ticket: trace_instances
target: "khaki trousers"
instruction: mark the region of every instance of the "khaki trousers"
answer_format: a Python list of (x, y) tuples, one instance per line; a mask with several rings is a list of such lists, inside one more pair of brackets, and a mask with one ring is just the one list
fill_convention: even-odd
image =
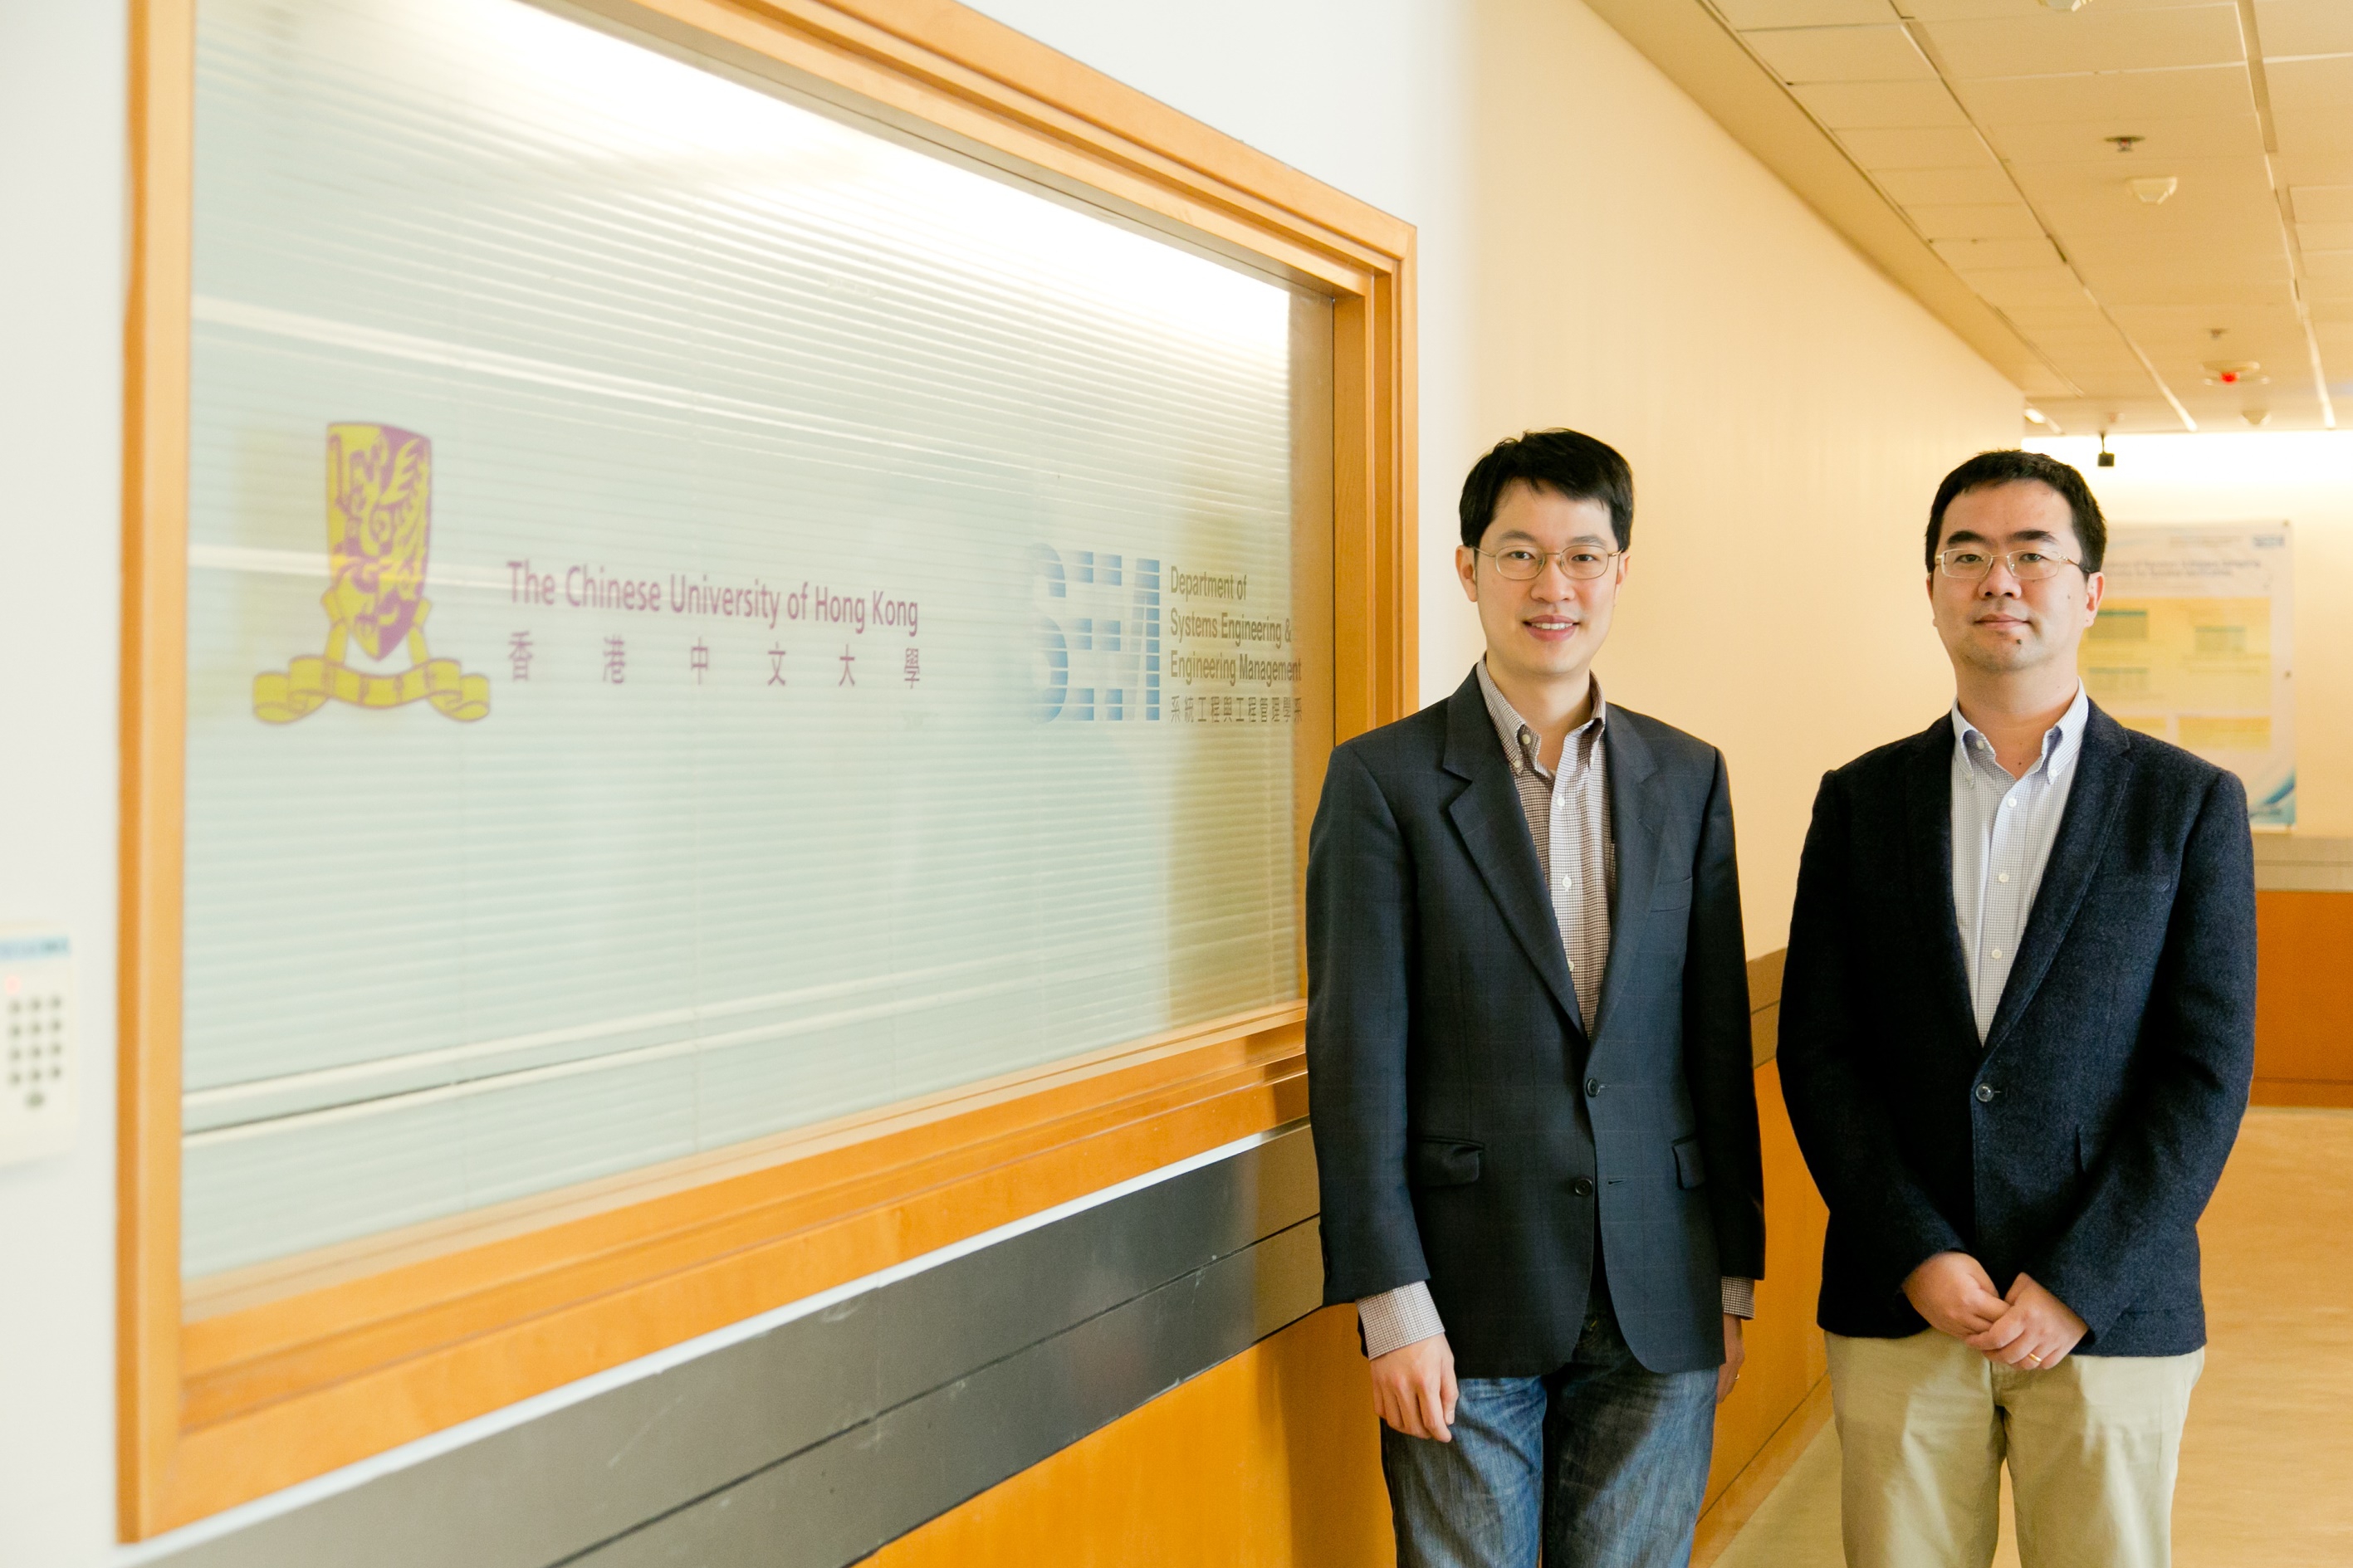
[(2010, 1465), (2021, 1568), (2169, 1568), (2171, 1510), (2183, 1424), (2205, 1352), (2155, 1358), (2070, 1355), (2048, 1372), (1999, 1367), (1952, 1337), (1926, 1330), (1901, 1341), (1827, 1337), (1835, 1417), (1842, 1450), (1842, 1515), (1845, 1560), (1851, 1568), (1987, 1568), (1997, 1548), (2000, 1466)]

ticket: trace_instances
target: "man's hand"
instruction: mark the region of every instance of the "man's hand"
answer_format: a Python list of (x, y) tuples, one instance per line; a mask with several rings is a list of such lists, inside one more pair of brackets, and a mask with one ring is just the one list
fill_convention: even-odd
[(1732, 1393), (1745, 1363), (1746, 1355), (1742, 1319), (1727, 1312), (1724, 1317), (1725, 1359), (1719, 1372), (1715, 1400), (1722, 1404)]
[(1967, 1344), (2000, 1364), (2029, 1370), (2047, 1370), (2062, 1361), (2088, 1331), (2086, 1323), (2059, 1299), (2021, 1272), (2006, 1295), (2007, 1310), (1987, 1329), (1967, 1339)]
[(1383, 1421), (1404, 1436), (1450, 1442), (1459, 1392), (1453, 1359), (1447, 1338), (1442, 1333), (1399, 1348), (1375, 1358), (1369, 1363), (1377, 1412)]
[(2007, 1307), (1980, 1263), (1967, 1253), (1949, 1251), (1936, 1255), (1915, 1268), (1903, 1283), (1903, 1293), (1931, 1327), (1955, 1338), (1968, 1340), (1990, 1329), (2003, 1316)]

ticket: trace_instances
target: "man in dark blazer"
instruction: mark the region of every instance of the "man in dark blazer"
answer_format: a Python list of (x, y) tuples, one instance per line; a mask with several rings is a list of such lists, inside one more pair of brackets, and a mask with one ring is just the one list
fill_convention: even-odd
[(1503, 443), (1474, 467), (1463, 488), (1458, 571), (1487, 637), (1484, 659), (1449, 700), (1341, 746), (1332, 757), (1311, 839), (1307, 900), (1310, 1087), (1328, 1301), (1357, 1303), (1372, 1372), (1401, 1567), (1512, 1565), (1668, 1565), (1686, 1562), (1710, 1458), (1714, 1405), (1738, 1373), (1740, 1326), (1764, 1261), (1760, 1170), (1744, 951), (1728, 784), (1718, 752), (1667, 724), (1605, 703), (1590, 672), (1625, 578), (1632, 476), (1618, 452), (1574, 431), (1539, 431)]
[(2088, 701), (2076, 675), (2077, 643), (2099, 612), (2105, 524), (2079, 472), (2042, 455), (2001, 450), (1963, 463), (1938, 489), (1926, 533), (1927, 594), (1957, 679), (1956, 704), (1924, 733), (1870, 752), (1824, 779), (1803, 856), (1782, 997), (1779, 1064), (1799, 1144), (1831, 1210), (1820, 1302), (1842, 1447), (1845, 1552), (1858, 1568), (1987, 1564), (1996, 1551), (2000, 1467), (2010, 1464), (2023, 1568), (2138, 1568), (2169, 1563), (2169, 1511), (2183, 1420), (2205, 1342), (2196, 1224), (2219, 1178), (2246, 1103), (2252, 1068), (2255, 958), (2252, 849), (2243, 790), (2235, 776), (2160, 740), (2125, 729)]

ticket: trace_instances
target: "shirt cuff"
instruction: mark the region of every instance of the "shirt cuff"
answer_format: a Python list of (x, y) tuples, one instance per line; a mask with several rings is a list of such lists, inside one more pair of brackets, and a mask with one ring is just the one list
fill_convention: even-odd
[(1367, 1356), (1376, 1358), (1390, 1352), (1444, 1333), (1443, 1325), (1425, 1280), (1357, 1300), (1357, 1305)]
[(1755, 1281), (1746, 1278), (1724, 1277), (1720, 1279), (1723, 1314), (1751, 1321), (1755, 1317), (1754, 1296)]

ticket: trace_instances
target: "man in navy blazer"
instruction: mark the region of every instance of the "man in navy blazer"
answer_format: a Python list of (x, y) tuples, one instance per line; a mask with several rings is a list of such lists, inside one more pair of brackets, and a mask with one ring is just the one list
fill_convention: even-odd
[(1665, 723), (1605, 703), (1590, 672), (1625, 577), (1633, 489), (1625, 459), (1589, 436), (1546, 430), (1504, 442), (1474, 467), (1463, 488), (1458, 572), (1486, 633), (1486, 656), (1451, 699), (1337, 748), (1313, 828), (1308, 875), (1309, 1066), (1328, 1301), (1357, 1303), (1373, 1376), (1401, 1568), (1438, 1565), (1575, 1568), (1685, 1563), (1709, 1463), (1714, 1407), (1738, 1373), (1741, 1321), (1764, 1263), (1760, 1166), (1742, 930), (1727, 777), (1717, 751)]
[(1921, 734), (1870, 752), (1824, 779), (1803, 856), (1782, 997), (1779, 1066), (1799, 1144), (1831, 1210), (1820, 1303), (1842, 1448), (1845, 1552), (1857, 1568), (1988, 1564), (1996, 1548), (2000, 1468), (2010, 1465), (2023, 1568), (2139, 1568), (2169, 1563), (2169, 1515), (2182, 1425), (2205, 1341), (2196, 1226), (2234, 1142), (2252, 1078), (2255, 957), (2252, 851), (2244, 794), (2235, 776), (2158, 739), (2125, 729), (2088, 701), (2076, 674), (2077, 644), (2100, 610), (2105, 523), (2079, 472), (2047, 457), (2001, 450), (1963, 463), (1937, 490), (1926, 535), (1929, 602), (1957, 678), (1954, 708)]

